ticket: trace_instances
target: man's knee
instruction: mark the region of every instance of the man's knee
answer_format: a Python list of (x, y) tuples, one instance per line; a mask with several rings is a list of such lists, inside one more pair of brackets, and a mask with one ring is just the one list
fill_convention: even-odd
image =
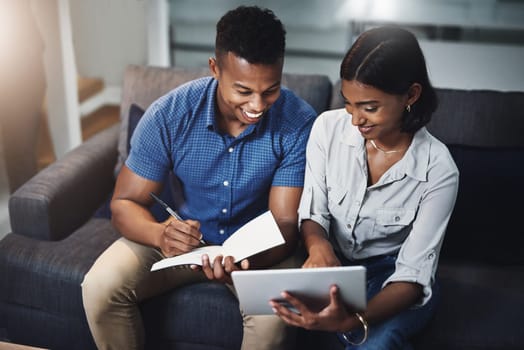
[(296, 329), (284, 323), (281, 319), (276, 316), (270, 315), (265, 315), (263, 316), (244, 316), (244, 336), (242, 350), (251, 349), (289, 349), (294, 348), (296, 333)]
[(107, 276), (107, 274), (100, 274), (96, 271), (90, 270), (85, 276), (81, 285), (83, 304), (87, 316), (95, 321), (110, 310), (113, 304), (122, 304), (131, 300), (129, 300), (132, 295), (129, 291), (125, 291), (122, 284), (118, 282), (119, 278), (113, 279)]
[(126, 247), (121, 241), (117, 241), (104, 252), (97, 260), (85, 276), (81, 285), (82, 291), (83, 303), (87, 313), (97, 311), (102, 312), (113, 304), (118, 305), (135, 302), (136, 294), (134, 291), (138, 282), (141, 278), (143, 268), (133, 252)]

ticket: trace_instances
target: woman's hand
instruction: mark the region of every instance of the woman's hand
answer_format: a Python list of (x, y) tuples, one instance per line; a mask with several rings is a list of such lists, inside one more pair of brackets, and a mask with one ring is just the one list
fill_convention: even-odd
[(327, 267), (340, 266), (341, 264), (335, 254), (332, 246), (328, 239), (325, 231), (319, 224), (312, 220), (302, 220), (301, 232), (305, 247), (308, 253), (308, 257), (303, 265), (304, 268), (321, 267)]
[(291, 310), (280, 302), (272, 300), (270, 304), (275, 314), (288, 324), (293, 326), (300, 327), (310, 330), (319, 330), (335, 332), (347, 330), (346, 326), (354, 314), (347, 310), (341, 299), (337, 285), (331, 285), (329, 292), (330, 300), (329, 304), (320, 310), (316, 311), (313, 306), (307, 305), (298, 298), (287, 292), (282, 292), (282, 298), (294, 307), (298, 313)]
[(341, 264), (338, 258), (337, 258), (329, 241), (325, 240), (319, 240), (316, 244), (312, 245), (309, 250), (309, 255), (303, 265), (303, 268), (323, 267), (327, 267), (340, 266)]

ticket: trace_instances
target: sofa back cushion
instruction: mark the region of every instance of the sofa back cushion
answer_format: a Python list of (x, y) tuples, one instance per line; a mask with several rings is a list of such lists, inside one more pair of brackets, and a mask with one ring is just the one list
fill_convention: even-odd
[[(126, 152), (129, 153), (131, 148), (131, 138), (138, 123), (145, 112), (141, 107), (134, 103), (129, 106), (127, 135), (126, 146)], [(174, 176), (171, 172), (159, 196), (161, 199), (171, 207), (175, 207), (175, 190), (174, 185), (177, 184)], [(97, 209), (94, 215), (95, 218), (102, 218), (111, 219), (112, 215), (110, 205), (113, 194), (113, 190), (101, 206)], [(150, 209), (151, 213), (158, 221), (162, 221), (166, 220), (169, 214), (165, 210), (164, 208), (157, 203), (154, 203)]]
[[(122, 102), (120, 111), (121, 131), (118, 147), (119, 156), (114, 174), (118, 173), (128, 154), (127, 148), (129, 115), (130, 107), (133, 103), (145, 110), (154, 101), (174, 88), (190, 80), (209, 75), (209, 70), (205, 68), (186, 68), (172, 67), (168, 68), (131, 65), (126, 68), (124, 75)], [(332, 88), (331, 82), (327, 76), (321, 75), (283, 73), (282, 84), (290, 89), (307, 102), (319, 113), (329, 108)]]
[(524, 214), (524, 188), (522, 184), (524, 177), (524, 148), (505, 148), (450, 145), (448, 147), (460, 171), (459, 184), (459, 189), (453, 214), (449, 223), (442, 251), (443, 258), (463, 259), (504, 264), (524, 263), (524, 229), (520, 222), (520, 216)]
[(428, 130), (447, 145), (460, 171), (459, 190), (453, 215), (449, 224), (442, 252), (443, 258), (464, 259), (505, 264), (524, 263), (524, 227), (520, 223), (520, 215), (524, 215), (524, 92), (505, 92), (477, 90), (437, 89), (439, 106), (428, 126)]
[[(520, 215), (524, 215), (524, 92), (503, 92), (479, 90), (436, 89), (439, 101), (439, 105), (427, 127), (430, 132), (447, 145), (460, 171), (459, 190), (453, 214), (449, 223), (441, 255), (443, 259), (463, 259), (504, 264), (524, 263), (524, 226), (520, 224)], [(340, 82), (336, 82), (332, 96), (331, 108), (340, 108), (344, 106), (340, 91)]]
[(446, 144), (499, 148), (504, 147), (524, 147), (524, 92), (506, 92), (478, 90), (437, 89), (439, 104), (438, 108), (428, 126), (431, 133)]
[(115, 176), (119, 171), (128, 155), (129, 125), (129, 114), (131, 105), (135, 104), (145, 110), (157, 99), (176, 87), (186, 82), (209, 74), (207, 69), (191, 69), (155, 67), (150, 67), (134, 65), (129, 65), (124, 72), (122, 99), (120, 111), (121, 129), (118, 145), (118, 160), (115, 169)]

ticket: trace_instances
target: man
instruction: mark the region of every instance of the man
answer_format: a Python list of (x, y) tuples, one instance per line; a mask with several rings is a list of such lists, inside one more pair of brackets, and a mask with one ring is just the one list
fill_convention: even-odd
[[(292, 259), (284, 260), (293, 255), (297, 241), (297, 210), (303, 184), (306, 142), (316, 114), (312, 108), (281, 85), (286, 30), (270, 10), (242, 6), (225, 14), (218, 23), (215, 50), (216, 58), (208, 59), (212, 76), (195, 80), (175, 89), (152, 104), (140, 122), (132, 138), (130, 154), (118, 177), (111, 205), (114, 226), (124, 235), (102, 254), (86, 276), (82, 286), (85, 310), (92, 333), (98, 348), (134, 349), (143, 347), (143, 329), (137, 305), (140, 301), (181, 285), (204, 280), (213, 280), (231, 284), (231, 271), (256, 267), (293, 266)], [(237, 266), (232, 257), (218, 258), (213, 262), (204, 256), (201, 269), (190, 270), (168, 269), (150, 272), (151, 265), (162, 258), (186, 253), (199, 246), (201, 237), (208, 243), (220, 244), (238, 228), (267, 209), (271, 210), (286, 240), (285, 244), (252, 257)], [(275, 317), (246, 317), (244, 321), (243, 349), (286, 349), (285, 324)], [(180, 179), (184, 201), (178, 208), (184, 221), (171, 219), (158, 224), (148, 209), (152, 203), (150, 192), (159, 193), (170, 170)]]

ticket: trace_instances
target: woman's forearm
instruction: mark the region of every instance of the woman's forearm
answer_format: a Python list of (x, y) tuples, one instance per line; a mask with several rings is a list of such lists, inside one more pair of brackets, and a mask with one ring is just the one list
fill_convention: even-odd
[[(379, 323), (409, 308), (422, 299), (422, 287), (420, 284), (408, 282), (391, 282), (369, 301), (368, 305), (365, 311), (360, 313), (369, 325)], [(343, 325), (343, 331), (349, 331), (357, 329), (362, 326), (360, 321), (351, 314)]]

